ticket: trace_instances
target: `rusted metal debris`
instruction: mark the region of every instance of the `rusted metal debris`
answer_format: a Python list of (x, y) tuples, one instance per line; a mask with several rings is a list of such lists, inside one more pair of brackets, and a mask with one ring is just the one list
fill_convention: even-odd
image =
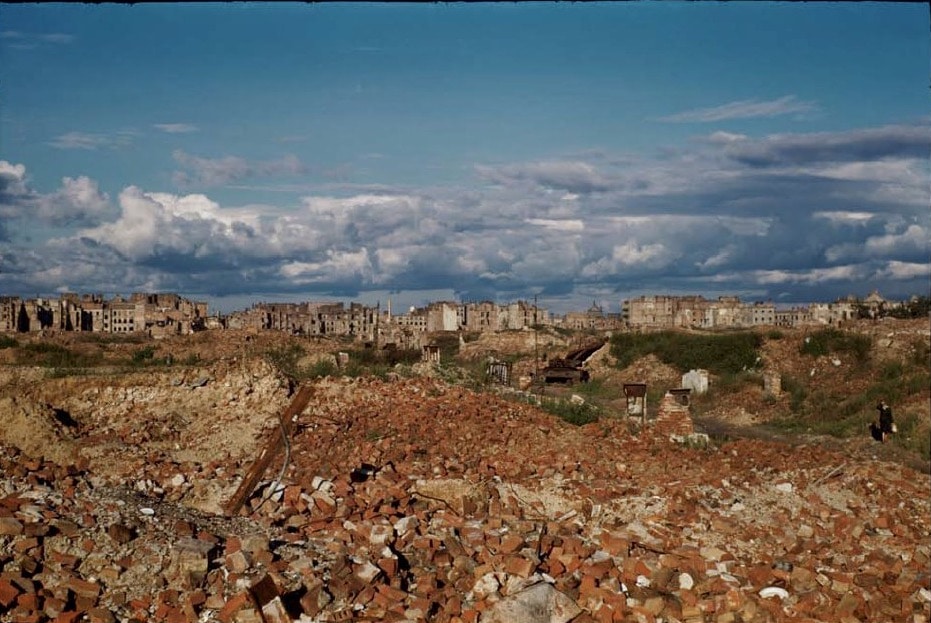
[(308, 386), (302, 386), (281, 418), (280, 434), (276, 434), (271, 437), (259, 456), (247, 472), (244, 479), (224, 509), (227, 516), (234, 516), (246, 502), (281, 447), (285, 445), (290, 437), (292, 429), (292, 420), (304, 410), (309, 403), (313, 390)]
[(607, 339), (600, 339), (568, 353), (565, 358), (555, 358), (549, 361), (543, 372), (544, 383), (560, 383), (570, 385), (579, 382), (588, 382), (590, 377), (589, 372), (582, 367), (586, 360), (607, 343)]

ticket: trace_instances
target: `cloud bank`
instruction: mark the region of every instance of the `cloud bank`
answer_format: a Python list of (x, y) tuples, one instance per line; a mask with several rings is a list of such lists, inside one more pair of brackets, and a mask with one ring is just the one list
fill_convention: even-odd
[[(474, 184), (467, 187), (344, 189), (340, 192), (305, 193), (287, 205), (222, 205), (205, 193), (163, 192), (126, 185), (113, 203), (88, 177), (63, 178), (60, 189), (43, 195), (30, 186), (25, 164), (0, 161), (0, 215), (7, 224), (30, 218), (72, 229), (31, 247), (14, 238), (12, 228), (0, 229), (0, 291), (54, 291), (60, 288), (89, 291), (171, 290), (209, 296), (291, 293), (298, 297), (355, 296), (366, 291), (453, 290), (462, 298), (508, 300), (539, 295), (577, 307), (594, 297), (617, 301), (642, 292), (734, 293), (745, 298), (799, 301), (826, 300), (875, 288), (888, 295), (926, 292), (930, 273), (928, 241), (931, 237), (928, 190), (931, 126), (902, 124), (832, 133), (773, 135), (757, 138), (717, 131), (679, 150), (650, 158), (597, 154), (498, 164), (476, 163)], [(259, 162), (231, 156), (214, 160), (175, 151), (178, 186), (217, 186), (248, 178), (299, 174), (307, 167), (294, 157)]]

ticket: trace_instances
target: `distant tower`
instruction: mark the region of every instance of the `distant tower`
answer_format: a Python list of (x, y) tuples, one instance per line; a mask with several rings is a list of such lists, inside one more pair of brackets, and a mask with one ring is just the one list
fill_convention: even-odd
[(391, 301), (390, 296), (387, 300), (387, 321), (390, 322), (392, 317), (391, 308)]

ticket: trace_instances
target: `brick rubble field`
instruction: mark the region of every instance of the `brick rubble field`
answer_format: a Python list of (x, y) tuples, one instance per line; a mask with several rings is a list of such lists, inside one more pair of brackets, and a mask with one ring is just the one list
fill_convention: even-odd
[[(576, 427), (523, 402), (490, 393), (479, 394), (434, 378), (332, 379), (311, 382), (311, 403), (297, 418), (287, 447), (275, 456), (251, 500), (231, 518), (222, 511), (266, 443), (280, 433), (280, 419), (297, 389), (264, 362), (231, 359), (195, 368), (100, 377), (49, 379), (39, 370), (12, 367), (0, 385), (0, 466), (0, 620), (18, 622), (143, 622), (415, 621), (504, 623), (671, 622), (930, 622), (931, 618), (931, 500), (928, 475), (893, 462), (816, 445), (791, 445), (754, 438), (711, 443), (677, 443), (662, 426), (640, 429), (616, 418)], [(676, 416), (688, 428), (687, 411)]]

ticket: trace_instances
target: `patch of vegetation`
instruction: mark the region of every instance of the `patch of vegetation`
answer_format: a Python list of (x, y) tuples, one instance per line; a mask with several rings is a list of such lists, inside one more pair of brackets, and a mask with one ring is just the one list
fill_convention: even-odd
[(411, 349), (388, 349), (382, 350), (366, 349), (342, 351), (347, 353), (349, 357), (348, 364), (332, 371), (328, 369), (330, 361), (319, 362), (314, 366), (318, 369), (311, 373), (316, 374), (327, 373), (321, 375), (339, 374), (350, 377), (372, 376), (383, 379), (387, 378), (390, 372), (395, 371), (396, 367), (408, 367), (421, 360), (421, 354), (419, 350)]
[(381, 350), (365, 349), (343, 351), (349, 355), (350, 367), (354, 363), (363, 368), (370, 367), (385, 366), (392, 367), (398, 364), (402, 364), (411, 365), (420, 361), (422, 356), (421, 352), (416, 349), (387, 349)]
[(8, 348), (17, 348), (18, 344), (17, 340), (9, 336), (5, 335), (0, 335), (0, 350)]
[(23, 344), (17, 351), (17, 362), (24, 365), (30, 365), (49, 368), (56, 368), (71, 369), (92, 367), (102, 364), (103, 358), (100, 353), (89, 354), (69, 349), (60, 345), (44, 342)]
[(759, 333), (746, 331), (721, 334), (694, 334), (672, 331), (665, 331), (647, 334), (617, 333), (610, 340), (611, 353), (616, 359), (618, 368), (626, 367), (642, 356), (653, 354), (665, 363), (671, 365), (682, 373), (694, 369), (704, 369), (719, 375), (733, 374), (757, 367), (760, 361), (758, 352), (762, 344), (762, 337)]
[[(782, 388), (789, 394), (791, 413), (770, 423), (772, 427), (788, 433), (825, 435), (842, 438), (868, 435), (868, 425), (877, 420), (876, 404), (881, 398), (892, 405), (907, 403), (917, 394), (925, 393), (931, 382), (931, 373), (926, 366), (912, 366), (893, 361), (885, 363), (874, 371), (871, 384), (862, 392), (848, 393), (814, 384), (807, 384), (791, 376), (782, 377)], [(895, 419), (900, 432), (892, 437), (893, 444), (921, 456), (925, 460), (931, 460), (931, 435), (927, 425), (918, 414), (895, 411)]]
[(931, 460), (931, 432), (926, 424), (922, 426), (922, 420), (919, 415), (909, 412), (905, 412), (895, 416), (898, 432), (892, 436), (892, 443), (918, 454), (926, 461)]
[(801, 411), (808, 393), (806, 385), (801, 381), (792, 376), (787, 376), (782, 377), (781, 384), (782, 390), (788, 393), (790, 397), (790, 408), (793, 413), (797, 413)]
[(132, 364), (137, 366), (142, 365), (149, 365), (153, 363), (155, 352), (155, 347), (150, 345), (151, 346), (146, 346), (134, 352), (131, 358)]
[(912, 355), (910, 359), (912, 363), (918, 366), (922, 366), (927, 369), (931, 363), (931, 343), (928, 342), (922, 339), (917, 339), (913, 342), (912, 351)]
[(148, 336), (142, 333), (134, 333), (126, 334), (80, 331), (75, 333), (76, 340), (83, 343), (90, 343), (103, 345), (112, 344), (137, 344), (142, 343), (148, 340)]
[[(440, 349), (440, 358), (441, 362), (454, 360), (458, 356), (460, 346), (459, 335), (455, 333), (444, 333), (433, 336), (432, 342)], [(420, 360), (420, 354), (418, 351), (416, 360)]]
[(572, 386), (572, 391), (577, 394), (588, 400), (607, 399), (614, 399), (620, 397), (622, 393), (622, 389), (615, 384), (608, 384), (605, 379), (597, 378), (584, 383), (580, 383)]
[(817, 357), (837, 353), (846, 353), (852, 355), (855, 361), (862, 363), (868, 362), (872, 341), (869, 336), (842, 331), (834, 328), (828, 328), (813, 333), (805, 337), (800, 348), (802, 354)]
[(335, 376), (339, 374), (339, 370), (335, 362), (330, 359), (321, 359), (309, 367), (301, 370), (301, 378), (309, 380), (323, 378), (331, 376)]
[(931, 297), (925, 296), (920, 296), (905, 302), (901, 305), (894, 307), (887, 312), (890, 317), (906, 319), (911, 318), (926, 318), (931, 311)]
[(462, 340), (466, 343), (475, 342), (481, 337), (482, 333), (478, 331), (464, 332), (466, 331), (460, 333)]
[(301, 376), (298, 364), (299, 360), (303, 357), (305, 351), (301, 345), (292, 342), (286, 346), (270, 349), (265, 353), (265, 357), (268, 362), (276, 367), (284, 374), (292, 378), (300, 378)]
[(766, 335), (767, 339), (774, 340), (780, 340), (784, 338), (784, 334), (781, 330), (777, 329), (772, 329), (767, 331)]
[(541, 409), (573, 425), (580, 426), (594, 422), (598, 420), (600, 416), (600, 411), (594, 406), (587, 402), (579, 404), (561, 400), (543, 400), (539, 405)]
[(718, 392), (734, 392), (748, 386), (763, 386), (763, 376), (758, 370), (742, 370), (735, 373), (730, 373), (720, 376), (715, 385), (714, 390)]

